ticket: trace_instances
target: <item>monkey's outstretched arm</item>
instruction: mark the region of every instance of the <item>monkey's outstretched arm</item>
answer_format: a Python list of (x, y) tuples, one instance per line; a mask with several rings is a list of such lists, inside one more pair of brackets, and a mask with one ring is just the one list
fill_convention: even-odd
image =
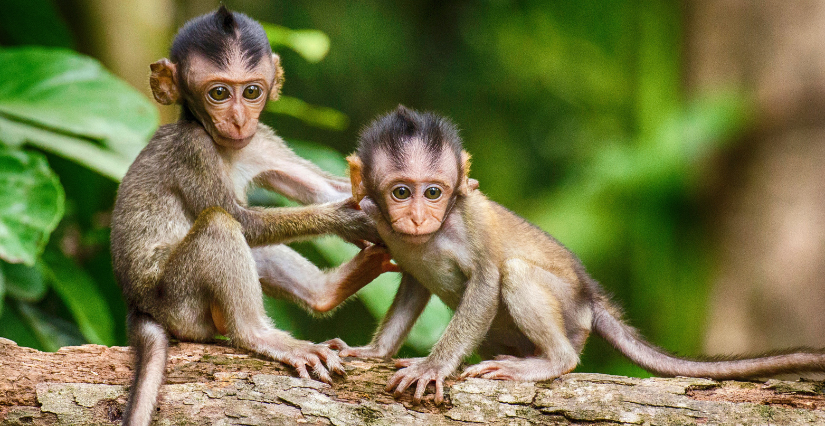
[(425, 308), (431, 296), (429, 291), (409, 274), (404, 273), (397, 293), (388, 312), (385, 316), (372, 340), (367, 346), (351, 348), (340, 339), (334, 339), (327, 342), (331, 348), (341, 350), (338, 355), (369, 358), (386, 358), (395, 354), (401, 346), (414, 324)]
[(500, 288), (498, 272), (493, 265), (484, 262), (471, 274), (465, 291), (453, 317), (442, 336), (434, 346), (429, 356), (422, 360), (410, 360), (396, 364), (405, 367), (394, 374), (388, 382), (387, 391), (394, 389), (395, 396), (400, 396), (406, 388), (417, 382), (413, 400), (419, 404), (429, 382), (435, 381), (436, 391), (434, 403), (439, 404), (443, 403), (443, 380), (457, 368), (462, 359), (476, 347), (488, 330), (498, 310)]
[(252, 253), (256, 263), (261, 285), (265, 294), (272, 297), (292, 300), (312, 312), (328, 312), (335, 308), (382, 273), (390, 271), (389, 255), (385, 248), (377, 245), (370, 245), (345, 263), (333, 269), (324, 271), (286, 245), (276, 244), (254, 248)]
[(245, 208), (236, 205), (234, 212), (230, 212), (242, 226), (244, 235), (248, 243), (252, 247), (276, 243), (282, 243), (298, 239), (333, 233), (349, 241), (365, 240), (376, 243), (381, 241), (372, 221), (350, 201), (331, 203), (302, 207), (264, 208)]
[[(186, 209), (192, 216), (196, 217), (209, 207), (220, 207), (241, 224), (244, 235), (251, 247), (269, 244), (282, 243), (297, 239), (332, 233), (350, 241), (365, 240), (379, 243), (379, 238), (372, 222), (364, 213), (357, 209), (354, 202), (343, 201), (303, 207), (277, 208), (252, 208), (242, 205), (235, 195), (233, 191), (219, 174), (198, 172), (197, 167), (201, 164), (221, 164), (215, 150), (194, 147), (191, 161), (178, 167), (189, 168), (173, 174), (178, 178), (170, 190), (180, 195)], [(197, 144), (197, 140), (184, 141)]]
[(341, 177), (337, 177), (325, 172), (309, 161), (297, 155), (285, 145), (272, 158), (269, 170), (265, 171), (255, 178), (255, 182), (263, 187), (274, 191), (302, 204), (314, 204), (342, 200), (348, 198), (352, 195), (349, 180)]

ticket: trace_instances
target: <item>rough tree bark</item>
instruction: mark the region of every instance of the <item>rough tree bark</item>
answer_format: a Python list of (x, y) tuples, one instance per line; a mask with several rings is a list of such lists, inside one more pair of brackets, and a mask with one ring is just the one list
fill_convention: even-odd
[[(419, 425), (456, 425), (482, 423), (495, 425), (592, 424), (729, 424), (749, 425), (780, 424), (790, 425), (825, 424), (825, 396), (822, 382), (789, 381), (723, 382), (692, 378), (644, 379), (581, 373), (568, 374), (552, 382), (524, 383), (485, 380), (449, 381), (449, 402), (440, 408), (427, 399), (422, 406), (411, 406), (409, 394), (397, 401), (382, 389), (393, 369), (390, 363), (348, 360), (348, 376), (331, 386), (294, 377), (280, 364), (225, 346), (180, 343), (172, 345), (166, 383), (162, 388), (156, 424), (167, 425)], [(128, 348), (91, 345), (64, 348), (52, 354), (18, 346), (11, 341), (0, 338), (0, 425), (119, 425), (131, 374), (131, 355)]]

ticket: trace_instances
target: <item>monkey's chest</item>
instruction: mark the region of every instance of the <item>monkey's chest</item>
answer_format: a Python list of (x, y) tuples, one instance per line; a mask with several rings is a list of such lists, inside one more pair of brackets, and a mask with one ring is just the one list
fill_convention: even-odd
[(455, 257), (456, 252), (445, 248), (444, 245), (428, 246), (422, 247), (407, 247), (391, 250), (394, 259), (403, 270), (411, 275), (421, 284), (438, 297), (448, 306), (452, 309), (456, 308), (464, 292), (467, 278), (460, 267), (460, 260)]

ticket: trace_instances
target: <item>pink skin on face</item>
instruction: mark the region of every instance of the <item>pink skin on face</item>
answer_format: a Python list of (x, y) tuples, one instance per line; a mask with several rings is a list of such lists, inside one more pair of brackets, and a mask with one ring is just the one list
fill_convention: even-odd
[(203, 109), (208, 117), (198, 117), (217, 144), (234, 149), (241, 149), (249, 143), (257, 130), (258, 119), (267, 101), (275, 76), (275, 60), (262, 60), (251, 70), (247, 70), (238, 53), (231, 58), (227, 67), (222, 69), (206, 59), (198, 56), (191, 57), (186, 80), (200, 83), (194, 90), (204, 105)]
[(385, 153), (381, 152), (375, 157), (374, 175), (381, 177), (378, 186), (386, 204), (393, 230), (401, 235), (404, 240), (410, 243), (419, 244), (426, 242), (440, 228), (458, 179), (458, 169), (455, 159), (450, 155), (439, 155), (434, 164), (428, 153), (416, 143), (408, 152), (406, 165), (400, 170), (396, 169)]

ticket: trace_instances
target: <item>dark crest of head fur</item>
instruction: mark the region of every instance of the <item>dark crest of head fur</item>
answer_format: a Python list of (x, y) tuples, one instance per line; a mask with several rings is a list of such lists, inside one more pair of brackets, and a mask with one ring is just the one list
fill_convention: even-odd
[(361, 160), (365, 171), (371, 171), (375, 153), (382, 151), (389, 153), (394, 165), (402, 169), (409, 160), (409, 148), (416, 144), (422, 144), (432, 161), (444, 154), (444, 150), (449, 151), (454, 157), (458, 165), (459, 176), (463, 176), (464, 172), (461, 159), (462, 143), (456, 127), (449, 119), (430, 112), (418, 112), (400, 105), (395, 110), (374, 120), (369, 126), (362, 131), (357, 150), (357, 155)]
[(176, 64), (185, 64), (189, 56), (195, 54), (200, 55), (220, 67), (225, 67), (229, 65), (230, 52), (234, 47), (240, 50), (245, 65), (249, 70), (256, 65), (265, 57), (271, 56), (271, 48), (263, 27), (256, 21), (241, 13), (229, 11), (223, 4), (218, 10), (198, 17), (189, 21), (180, 29), (173, 42), (170, 54), (170, 60)]

